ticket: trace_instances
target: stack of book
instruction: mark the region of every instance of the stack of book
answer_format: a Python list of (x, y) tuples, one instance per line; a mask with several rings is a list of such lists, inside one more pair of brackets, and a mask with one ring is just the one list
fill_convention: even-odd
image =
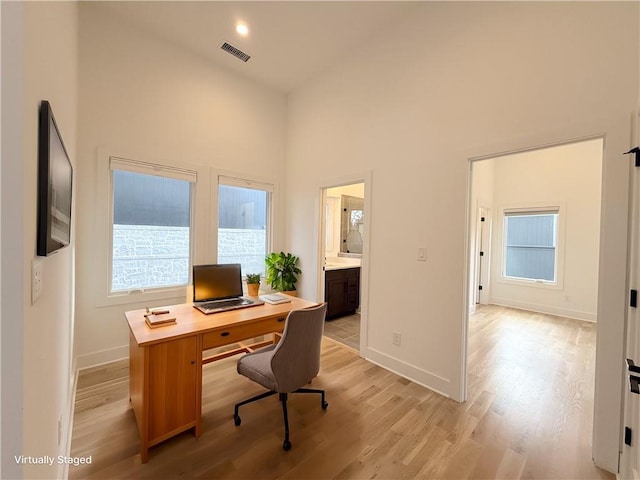
[(144, 314), (145, 320), (149, 328), (156, 328), (162, 326), (170, 325), (176, 323), (176, 317), (170, 314), (169, 310), (165, 309), (163, 310), (147, 310), (147, 313)]
[(258, 298), (268, 304), (277, 304), (291, 302), (291, 297), (283, 294), (277, 293), (272, 294), (268, 294), (262, 295)]

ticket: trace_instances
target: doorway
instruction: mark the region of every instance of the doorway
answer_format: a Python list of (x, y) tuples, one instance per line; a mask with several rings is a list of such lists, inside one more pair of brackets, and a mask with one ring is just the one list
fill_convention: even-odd
[(598, 281), (603, 138), (581, 141), (471, 161), (469, 240), (469, 306), (488, 303), (596, 322)]
[(368, 213), (366, 208), (365, 181), (323, 187), (321, 191), (321, 232), (319, 255), (320, 260), (319, 295), (328, 305), (324, 335), (360, 352), (362, 331), (363, 279), (363, 260), (368, 242), (367, 233)]
[[(577, 322), (592, 330), (597, 318), (597, 306), (599, 269), (602, 173), (604, 141), (600, 136), (584, 140), (472, 159), (470, 163), (470, 175), (468, 235), (468, 292), (466, 372), (478, 372), (471, 367), (486, 360), (479, 356), (471, 332), (486, 327), (477, 325), (492, 312), (517, 317), (516, 312), (530, 312), (536, 318), (551, 318), (544, 328), (556, 328), (553, 322)], [(497, 341), (519, 350), (524, 358), (527, 353), (525, 344), (511, 344), (520, 337), (506, 338), (508, 331), (493, 330)], [(476, 381), (465, 379), (465, 398), (474, 398)], [(524, 326), (515, 321), (511, 332), (521, 332)], [(543, 367), (536, 374), (543, 377), (548, 374)], [(586, 394), (593, 403), (593, 389)], [(595, 356), (595, 339), (590, 354)], [(588, 377), (592, 381), (595, 375), (593, 370)]]

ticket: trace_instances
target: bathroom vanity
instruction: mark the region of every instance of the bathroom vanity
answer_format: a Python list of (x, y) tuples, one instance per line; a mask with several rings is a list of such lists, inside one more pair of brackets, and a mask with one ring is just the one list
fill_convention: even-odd
[(360, 295), (360, 267), (344, 266), (325, 266), (325, 300), (328, 304), (326, 318), (331, 319), (346, 315), (354, 314), (359, 307)]

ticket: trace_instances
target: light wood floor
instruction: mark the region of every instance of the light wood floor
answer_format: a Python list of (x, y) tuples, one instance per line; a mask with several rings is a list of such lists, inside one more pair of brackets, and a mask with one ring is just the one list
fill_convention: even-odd
[(595, 325), (567, 319), (492, 306), (482, 308), (470, 318), (469, 363), (469, 399), (464, 405), (443, 397), (361, 359), (354, 351), (326, 338), (323, 343), (321, 372), (312, 386), (326, 389), (329, 408), (323, 412), (316, 395), (292, 395), (289, 402), (292, 448), (288, 453), (281, 449), (283, 431), (280, 404), (275, 396), (241, 408), (242, 426), (235, 427), (232, 419), (234, 403), (260, 392), (261, 388), (235, 373), (236, 357), (205, 366), (203, 392), (203, 435), (198, 439), (188, 432), (151, 449), (149, 463), (140, 464), (137, 427), (128, 400), (127, 362), (121, 362), (82, 372), (78, 384), (72, 444), (72, 456), (92, 456), (92, 464), (70, 468), (70, 478), (114, 478), (363, 479), (448, 479), (487, 478), (568, 479), (615, 478), (594, 466), (591, 460)]

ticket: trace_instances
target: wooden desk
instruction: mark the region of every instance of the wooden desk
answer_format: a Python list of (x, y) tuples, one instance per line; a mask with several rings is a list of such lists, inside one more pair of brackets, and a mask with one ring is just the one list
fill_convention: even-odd
[(234, 344), (263, 335), (282, 332), (287, 314), (292, 310), (314, 306), (315, 302), (292, 297), (292, 302), (276, 305), (264, 305), (209, 315), (204, 315), (190, 304), (167, 306), (172, 316), (176, 316), (177, 324), (150, 329), (144, 321), (145, 310), (135, 310), (124, 313), (130, 328), (130, 396), (141, 439), (141, 459), (144, 464), (147, 460), (149, 448), (192, 427), (197, 438), (201, 431), (202, 366), (207, 363), (271, 343), (271, 341), (250, 345), (242, 345), (230, 351), (204, 358), (202, 352), (217, 347)]

